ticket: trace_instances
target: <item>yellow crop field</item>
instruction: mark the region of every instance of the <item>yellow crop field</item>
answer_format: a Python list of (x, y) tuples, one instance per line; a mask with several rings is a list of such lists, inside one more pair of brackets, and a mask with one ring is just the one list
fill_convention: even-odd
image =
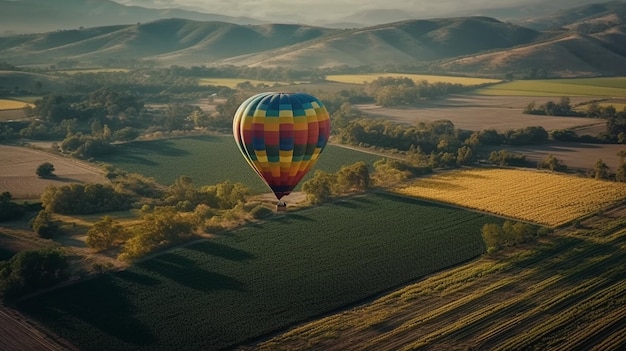
[(0, 110), (4, 110), (19, 109), (31, 104), (24, 102), (15, 100), (5, 99), (0, 99)]
[(356, 74), (334, 75), (327, 75), (326, 80), (335, 82), (357, 84), (365, 84), (366, 82), (370, 82), (381, 77), (392, 77), (397, 78), (406, 77), (411, 79), (416, 82), (425, 81), (429, 83), (443, 82), (446, 83), (468, 85), (477, 85), (489, 83), (496, 83), (501, 82), (501, 80), (493, 79), (466, 77), (447, 76), (427, 75), (414, 74), (392, 73), (375, 73), (371, 74)]
[(397, 193), (413, 197), (442, 202), (492, 213), (499, 215), (550, 226), (558, 226), (607, 207), (626, 198), (626, 183), (611, 182), (561, 174), (529, 170), (499, 169), (471, 169), (441, 173), (428, 178), (420, 178), (410, 185), (394, 189)]

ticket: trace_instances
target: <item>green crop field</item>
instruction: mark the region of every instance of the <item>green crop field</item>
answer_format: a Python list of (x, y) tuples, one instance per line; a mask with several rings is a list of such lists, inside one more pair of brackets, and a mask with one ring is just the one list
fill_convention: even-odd
[[(193, 178), (195, 186), (212, 185), (227, 180), (234, 182), (242, 182), (254, 192), (260, 193), (270, 191), (245, 161), (231, 135), (224, 136), (208, 136), (133, 142), (119, 146), (120, 150), (116, 154), (99, 158), (98, 160), (131, 172), (155, 178), (158, 182), (168, 185), (173, 183), (178, 177), (185, 175)], [(307, 177), (310, 177), (318, 168), (327, 172), (336, 172), (341, 166), (361, 161), (371, 164), (382, 157), (331, 145), (328, 145), (317, 163)]]
[(487, 95), (531, 96), (574, 96), (572, 95), (590, 96), (626, 97), (626, 77), (610, 77), (605, 78), (590, 78), (568, 79), (532, 80), (520, 80), (498, 84), (483, 88), (477, 89), (476, 93)]
[(467, 85), (476, 85), (488, 83), (496, 83), (502, 81), (497, 79), (476, 78), (470, 77), (440, 76), (432, 75), (409, 74), (397, 73), (374, 73), (372, 74), (356, 74), (334, 75), (329, 75), (325, 78), (329, 81), (336, 82), (358, 84), (363, 84), (366, 82), (370, 82), (381, 77), (395, 77), (393, 78), (407, 77), (415, 81), (415, 82), (426, 81), (430, 83), (442, 82), (447, 83)]
[(19, 303), (18, 308), (84, 350), (211, 350), (229, 347), (345, 306), (407, 283), (425, 275), (478, 256), (485, 250), (480, 231), (484, 223), (501, 223), (501, 219), (478, 213), (387, 194), (380, 193), (344, 199), (330, 204), (297, 211), (208, 240), (171, 250), (120, 272), (111, 273), (51, 291)]

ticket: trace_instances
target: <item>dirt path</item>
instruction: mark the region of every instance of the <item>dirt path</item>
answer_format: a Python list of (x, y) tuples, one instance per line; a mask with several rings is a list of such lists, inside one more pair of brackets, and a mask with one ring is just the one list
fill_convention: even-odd
[(0, 307), (0, 350), (5, 351), (51, 351), (49, 350), (57, 351), (78, 350), (74, 347), (64, 341), (60, 343), (50, 337), (28, 323), (21, 315), (14, 311), (4, 307)]

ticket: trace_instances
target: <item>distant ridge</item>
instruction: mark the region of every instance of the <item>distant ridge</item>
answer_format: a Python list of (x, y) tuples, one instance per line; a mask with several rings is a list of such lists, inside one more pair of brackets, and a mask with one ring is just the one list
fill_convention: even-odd
[[(244, 25), (219, 21), (200, 21), (176, 18), (164, 19), (143, 23), (97, 27), (0, 37), (0, 61), (15, 65), (50, 65), (62, 61), (70, 61), (95, 65), (122, 60), (148, 60), (163, 65), (207, 66), (226, 65), (294, 68), (335, 67), (411, 67), (438, 73), (492, 76), (543, 77), (557, 77), (626, 75), (626, 3), (614, 1), (605, 4), (585, 6), (542, 18), (558, 19), (558, 28), (538, 30), (484, 16), (406, 20), (361, 28), (339, 29), (292, 24), (266, 24)], [(544, 19), (537, 19), (536, 23), (546, 23)], [(70, 2), (79, 0), (58, 0), (62, 2)], [(107, 0), (82, 0), (101, 2)]]

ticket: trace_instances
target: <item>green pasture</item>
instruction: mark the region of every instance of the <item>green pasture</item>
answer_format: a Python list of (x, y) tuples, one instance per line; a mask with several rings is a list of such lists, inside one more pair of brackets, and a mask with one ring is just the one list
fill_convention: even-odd
[(519, 80), (497, 84), (475, 90), (476, 93), (486, 95), (521, 96), (596, 96), (619, 97), (626, 97), (626, 77), (607, 77), (605, 78), (554, 79), (538, 80)]
[(373, 73), (371, 74), (355, 74), (333, 75), (327, 75), (326, 80), (334, 82), (361, 84), (375, 80), (381, 77), (392, 77), (396, 78), (407, 77), (415, 81), (415, 82), (426, 81), (430, 83), (442, 82), (446, 83), (468, 85), (477, 85), (489, 83), (496, 83), (502, 81), (498, 79), (493, 79), (451, 76), (426, 75), (416, 74), (390, 73)]
[[(108, 163), (132, 173), (136, 173), (155, 178), (159, 183), (167, 185), (172, 184), (178, 178), (183, 175), (191, 177), (197, 187), (216, 184), (228, 180), (235, 182), (242, 182), (254, 192), (258, 193), (269, 192), (268, 188), (244, 160), (231, 135), (222, 136), (207, 136), (132, 142), (127, 144), (119, 145), (119, 151), (112, 155), (98, 158), (98, 161)], [(371, 164), (382, 157), (332, 145), (328, 145), (313, 168), (305, 178), (311, 177), (315, 170), (319, 169), (329, 172), (335, 172), (345, 165), (361, 161)]]
[(502, 223), (500, 219), (483, 214), (383, 193), (373, 193), (285, 214), (274, 219), (227, 233), (216, 238), (173, 249), (119, 272), (114, 272), (54, 290), (20, 302), (17, 308), (83, 350), (214, 350), (230, 347), (364, 300), (439, 270), (469, 260), (485, 251), (480, 232), (485, 223)]

